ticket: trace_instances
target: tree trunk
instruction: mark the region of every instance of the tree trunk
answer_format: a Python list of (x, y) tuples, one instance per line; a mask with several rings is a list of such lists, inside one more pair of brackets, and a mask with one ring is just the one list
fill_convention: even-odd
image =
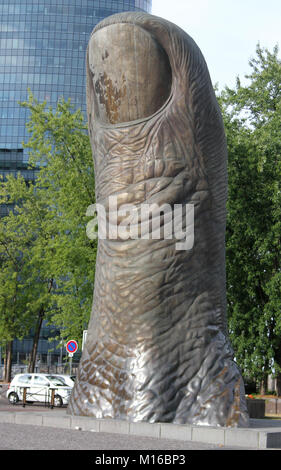
[[(278, 397), (281, 397), (281, 372), (278, 372), (276, 376), (276, 392)], [(275, 362), (279, 365), (277, 366), (281, 367), (281, 343), (275, 353)]]
[(6, 346), (6, 352), (4, 364), (4, 381), (9, 383), (10, 381), (11, 383), (12, 362), (12, 349), (13, 341), (9, 341)]
[(268, 389), (268, 375), (265, 375), (263, 379), (260, 384), (260, 393), (261, 395), (265, 395), (267, 393)]
[(278, 397), (281, 397), (281, 373), (278, 373), (277, 377), (276, 378), (276, 392)]
[[(30, 360), (28, 368), (28, 372), (32, 373), (34, 370), (36, 361), (36, 357), (38, 348), (40, 333), (45, 313), (45, 308), (42, 306), (38, 314), (37, 324), (35, 330), (33, 342), (33, 345), (31, 353)], [(53, 279), (49, 279), (48, 293), (52, 292), (51, 291), (53, 286)]]
[(28, 372), (33, 374), (34, 370), (36, 361), (36, 357), (37, 353), (39, 340), (40, 334), (41, 329), (44, 317), (44, 308), (41, 308), (38, 315), (37, 324), (35, 328), (32, 350), (30, 355), (30, 359), (28, 367)]

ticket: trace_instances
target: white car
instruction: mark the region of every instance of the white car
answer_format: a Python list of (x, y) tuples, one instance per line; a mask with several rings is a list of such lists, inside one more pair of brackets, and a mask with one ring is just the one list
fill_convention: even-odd
[(67, 386), (73, 387), (74, 385), (76, 376), (72, 375), (54, 374), (51, 375), (54, 377), (56, 377), (64, 381)]
[(58, 407), (63, 405), (67, 405), (72, 391), (72, 387), (66, 385), (64, 381), (58, 377), (52, 374), (34, 373), (28, 373), (24, 374), (16, 374), (11, 382), (6, 395), (10, 403), (15, 404), (19, 401), (22, 401), (24, 397), (24, 391), (26, 388), (26, 402), (38, 402), (51, 403), (52, 394), (52, 390), (54, 390), (54, 406)]

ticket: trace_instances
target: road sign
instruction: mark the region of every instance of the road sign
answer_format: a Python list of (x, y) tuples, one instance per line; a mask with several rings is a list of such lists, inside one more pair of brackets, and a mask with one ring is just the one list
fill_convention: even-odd
[(67, 342), (66, 347), (67, 352), (72, 356), (70, 357), (72, 357), (74, 353), (78, 350), (78, 344), (75, 340), (71, 340)]

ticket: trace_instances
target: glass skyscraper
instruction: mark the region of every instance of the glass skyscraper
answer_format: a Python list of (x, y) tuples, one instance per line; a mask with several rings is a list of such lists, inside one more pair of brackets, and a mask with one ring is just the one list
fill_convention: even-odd
[[(21, 172), (27, 180), (33, 179), (35, 175), (27, 168), (28, 152), (22, 148), (22, 141), (26, 140), (27, 134), (25, 127), (28, 111), (21, 107), (18, 102), (27, 100), (27, 90), (29, 87), (35, 98), (42, 102), (46, 100), (48, 104), (55, 106), (61, 95), (66, 99), (71, 98), (73, 104), (85, 111), (86, 105), (85, 80), (85, 54), (90, 34), (95, 25), (106, 16), (123, 11), (146, 11), (150, 12), (152, 0), (0, 0), (0, 173), (5, 177), (7, 173)], [(6, 208), (2, 206), (2, 215)]]

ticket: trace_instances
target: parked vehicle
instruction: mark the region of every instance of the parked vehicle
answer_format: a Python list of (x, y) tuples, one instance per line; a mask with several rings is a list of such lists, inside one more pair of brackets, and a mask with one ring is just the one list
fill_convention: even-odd
[(51, 403), (52, 390), (55, 390), (54, 399), (54, 406), (58, 407), (64, 405), (68, 404), (72, 389), (72, 387), (67, 385), (63, 380), (53, 374), (33, 373), (28, 373), (26, 374), (17, 374), (11, 382), (6, 395), (10, 403), (15, 404), (19, 401), (23, 400), (24, 389), (26, 389), (26, 402), (32, 403), (35, 402)]
[(73, 387), (74, 385), (76, 376), (74, 375), (55, 374), (54, 374), (51, 375), (57, 377), (60, 379), (64, 381), (67, 386)]

